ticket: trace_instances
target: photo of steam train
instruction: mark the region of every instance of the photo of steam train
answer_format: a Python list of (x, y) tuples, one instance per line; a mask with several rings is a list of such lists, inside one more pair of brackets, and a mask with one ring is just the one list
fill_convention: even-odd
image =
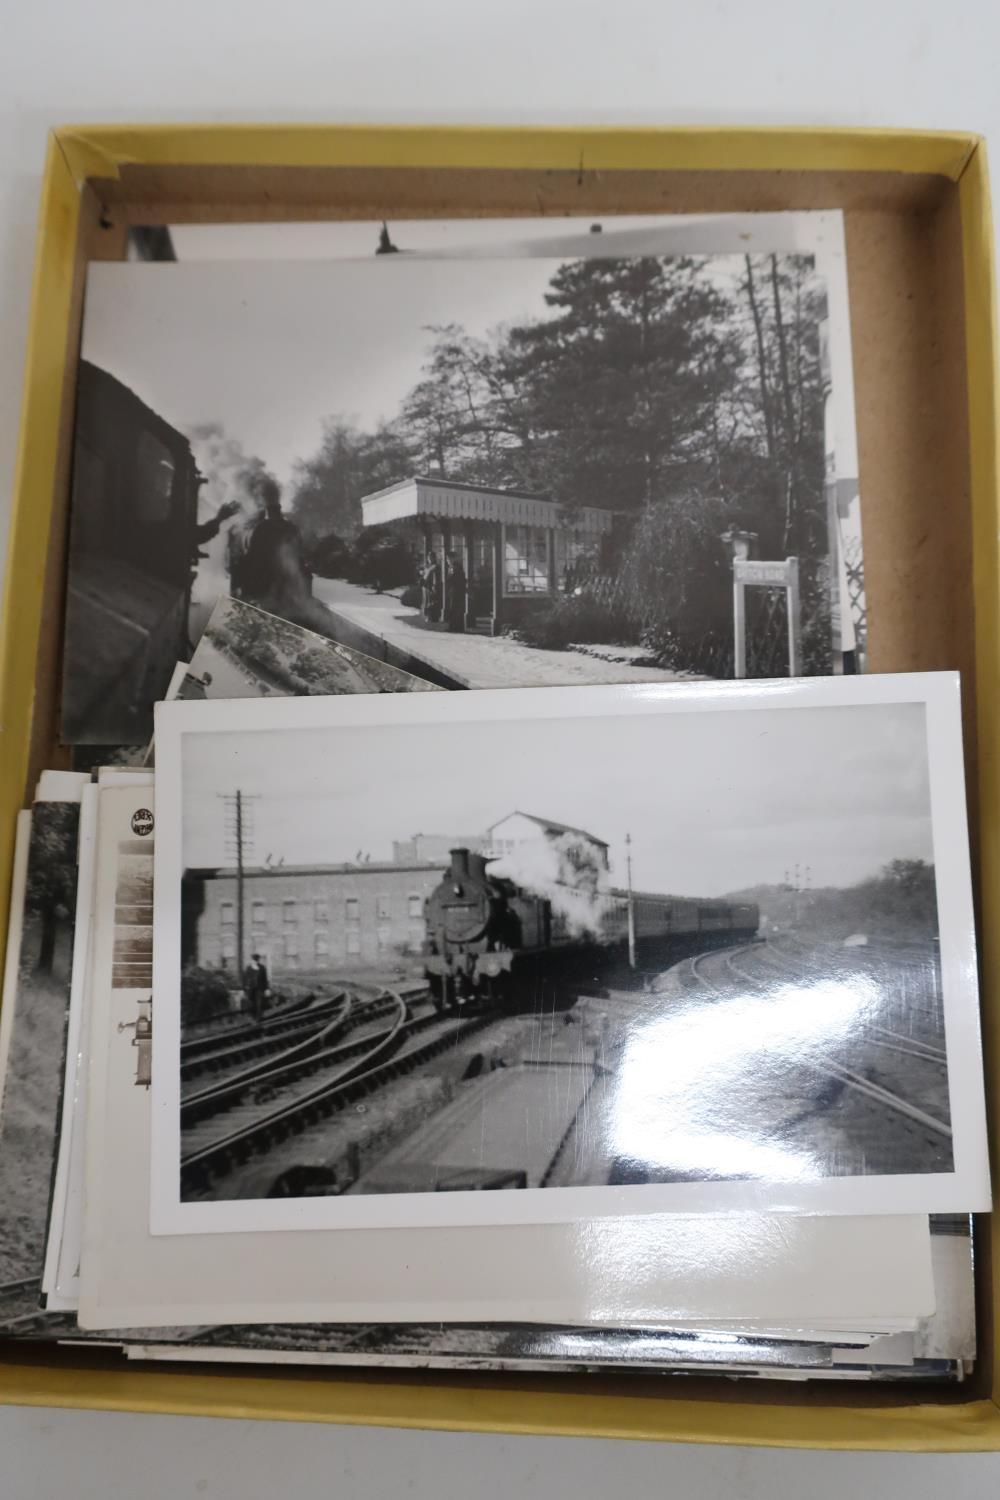
[(228, 589), (234, 597), (255, 603), (331, 636), (329, 613), (312, 596), (312, 579), (296, 526), (283, 515), (275, 481), (247, 479), (247, 505), (233, 498), (199, 521), (201, 492), (207, 481), (199, 469), (190, 439), (156, 412), (118, 378), (96, 365), (81, 359), (78, 373), (63, 673), (63, 738), (67, 743), (143, 745), (152, 734), (152, 704), (164, 697), (176, 662), (189, 660), (194, 643), (190, 626), (192, 594), (204, 551), (226, 522), (238, 517), (226, 536), (225, 561)]
[(616, 888), (586, 890), (576, 902), (566, 902), (570, 887), (542, 896), (491, 870), (492, 860), (465, 847), (451, 850), (451, 866), (424, 904), (427, 937), (424, 973), (439, 1011), (476, 1006), (523, 1008), (545, 1003), (556, 1008), (574, 1005), (580, 985), (598, 984), (622, 967), (667, 967), (693, 954), (752, 940), (757, 934), (761, 915), (756, 904), (686, 899)]

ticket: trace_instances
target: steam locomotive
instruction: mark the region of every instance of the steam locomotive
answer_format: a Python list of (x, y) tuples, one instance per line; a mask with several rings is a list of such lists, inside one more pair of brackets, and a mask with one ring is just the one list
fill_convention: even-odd
[[(627, 961), (629, 942), (629, 893), (618, 888), (594, 896), (586, 924), (571, 904), (565, 911), (557, 890), (550, 896), (537, 895), (489, 871), (487, 858), (464, 847), (451, 850), (451, 867), (424, 903), (427, 932), (423, 970), (439, 1010), (472, 1004), (505, 1005), (571, 1005), (582, 985), (599, 984)], [(636, 962), (644, 967), (655, 964), (666, 967), (693, 953), (751, 940), (758, 933), (759, 909), (754, 905), (633, 892), (631, 898)]]
[[(200, 472), (189, 440), (111, 373), (81, 359), (77, 384), (63, 681), (63, 737), (68, 743), (144, 744), (152, 734), (152, 705), (164, 696), (176, 662), (190, 657), (189, 622), (193, 583), (200, 559), (199, 494), (207, 479)], [(311, 595), (311, 574), (299, 556), (291, 564), (294, 574), (271, 609), (333, 638), (333, 617)], [(231, 532), (226, 562), (231, 568), (238, 536)]]
[(187, 632), (199, 490), (202, 482), (188, 439), (159, 416), (113, 375), (83, 360), (78, 375), (63, 697), (64, 738), (140, 743), (151, 734), (152, 703), (163, 696), (175, 663), (189, 656)]

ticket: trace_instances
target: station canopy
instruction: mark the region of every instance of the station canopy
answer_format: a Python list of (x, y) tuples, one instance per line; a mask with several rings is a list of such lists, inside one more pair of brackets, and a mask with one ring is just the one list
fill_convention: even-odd
[(613, 511), (591, 507), (569, 510), (541, 495), (512, 490), (502, 490), (445, 480), (413, 477), (362, 498), (363, 525), (367, 527), (405, 520), (450, 521), (480, 521), (601, 535), (611, 530)]

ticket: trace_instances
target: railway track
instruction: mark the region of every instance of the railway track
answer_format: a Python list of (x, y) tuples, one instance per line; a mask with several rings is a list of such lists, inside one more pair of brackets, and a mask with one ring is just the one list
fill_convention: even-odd
[[(811, 1051), (802, 1060), (803, 1064), (822, 1076), (840, 1083), (847, 1089), (886, 1110), (936, 1139), (952, 1139), (951, 1125), (858, 1070), (829, 1055)], [(859, 1037), (866, 1045), (873, 1041), (879, 1046), (901, 1052), (935, 1066), (946, 1065), (946, 1057), (936, 1048), (918, 1048), (870, 1037)], [(734, 961), (738, 953), (753, 950), (737, 950), (725, 956), (724, 965), (737, 979), (759, 991), (770, 982), (751, 973)], [(890, 1037), (896, 1034), (888, 1031)]]
[(491, 1014), (465, 1019), (443, 1018), (433, 1011), (413, 1018), (409, 1002), (398, 992), (389, 992), (393, 1007), (388, 1024), (373, 1034), (333, 1050), (321, 1065), (333, 1071), (317, 1083), (309, 1076), (315, 1069), (299, 1071), (296, 1077), (282, 1079), (269, 1099), (250, 1099), (227, 1124), (226, 1132), (205, 1143), (191, 1141), (182, 1148), (181, 1175), (182, 1194), (192, 1196), (281, 1143), (409, 1072), (493, 1019)]
[(40, 1289), (40, 1279), (36, 1276), (0, 1283), (0, 1302), (8, 1298), (20, 1296), (34, 1289)]
[(184, 1037), (181, 1043), (181, 1056), (193, 1058), (227, 1043), (238, 1044), (241, 1039), (260, 1036), (261, 1032), (280, 1027), (285, 1021), (293, 1021), (305, 1010), (313, 1005), (317, 997), (313, 992), (300, 999), (276, 1008), (259, 1022), (246, 1020), (245, 1016), (238, 1015), (205, 1024), (206, 1029), (197, 1034)]
[(306, 1038), (318, 1032), (337, 1015), (345, 997), (345, 992), (340, 991), (328, 1000), (312, 1006), (307, 1012), (274, 1023), (267, 1029), (254, 1028), (227, 1045), (220, 1045), (216, 1038), (214, 1047), (189, 1058), (182, 1052), (180, 1074), (182, 1083), (191, 1083), (206, 1076), (212, 1076), (272, 1056), (278, 1056), (299, 1038)]
[(42, 1308), (36, 1305), (25, 1312), (7, 1316), (4, 1311), (4, 1304), (10, 1302), (16, 1303), (31, 1296), (37, 1305), (41, 1285), (39, 1277), (33, 1276), (0, 1284), (0, 1338), (12, 1335), (22, 1337), (47, 1325), (50, 1316)]
[[(267, 1060), (264, 1066), (250, 1069), (235, 1078), (201, 1091), (182, 1100), (180, 1113), (183, 1146), (190, 1145), (192, 1128), (230, 1110), (245, 1100), (253, 1101), (265, 1095), (272, 1099), (277, 1090), (293, 1086), (319, 1072), (368, 1054), (377, 1043), (386, 1039), (393, 1030), (398, 1007), (394, 997), (386, 996), (357, 1011), (349, 998), (325, 1027), (277, 1058)], [(334, 1039), (347, 1029), (352, 1039), (333, 1045)]]
[[(235, 1078), (245, 1064), (279, 1056), (297, 1038), (306, 1039), (335, 1017), (347, 991), (341, 988), (319, 1003), (311, 1002), (308, 1008), (299, 1009), (293, 1016), (272, 1018), (257, 1026), (242, 1029), (236, 1039), (228, 1042), (215, 1038), (211, 1049), (203, 1050), (200, 1042), (195, 1055), (189, 1058), (182, 1052), (180, 1071), (182, 1085), (193, 1083), (206, 1076), (216, 1077), (233, 1069)], [(365, 997), (374, 1001), (386, 993), (380, 985), (351, 983), (350, 990), (359, 1008), (366, 1003)], [(398, 993), (416, 1003), (426, 992), (424, 984), (410, 984), (398, 987)]]
[(182, 1133), (191, 1126), (224, 1110), (254, 1090), (263, 1087), (274, 1086), (282, 1080), (291, 1080), (323, 1065), (323, 1061), (333, 1053), (345, 1050), (328, 1045), (349, 1027), (355, 1008), (353, 997), (346, 995), (318, 1027), (313, 1027), (303, 1039), (273, 1055), (269, 1051), (256, 1064), (238, 1071), (224, 1080), (181, 1097), (180, 1116)]

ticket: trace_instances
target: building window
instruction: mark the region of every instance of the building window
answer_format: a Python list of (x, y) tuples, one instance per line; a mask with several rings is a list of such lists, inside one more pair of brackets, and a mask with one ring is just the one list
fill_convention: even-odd
[(236, 945), (235, 938), (229, 934), (223, 937), (221, 948), (221, 953), (223, 960), (231, 960), (236, 958)]
[(222, 902), (220, 909), (220, 919), (223, 926), (235, 925), (235, 907), (233, 902)]
[(601, 537), (599, 533), (562, 530), (555, 530), (554, 535), (554, 558), (557, 584), (564, 593), (571, 593), (580, 585), (596, 575), (600, 571)]
[(287, 927), (297, 925), (298, 919), (296, 903), (294, 900), (284, 900), (282, 903), (283, 921), (283, 925)]
[(346, 935), (346, 951), (348, 955), (356, 955), (360, 954), (361, 948), (359, 930), (349, 930)]
[(360, 914), (359, 899), (355, 897), (348, 897), (345, 901), (345, 918), (348, 923), (356, 923), (360, 921)]
[(314, 949), (316, 960), (326, 960), (329, 956), (329, 939), (327, 933), (324, 931), (315, 933), (314, 942)]
[(505, 529), (504, 560), (504, 594), (509, 595), (549, 593), (548, 531), (543, 528), (524, 525), (508, 525)]
[(329, 922), (329, 909), (326, 901), (317, 899), (314, 904), (314, 919), (317, 924), (325, 924)]
[(285, 958), (297, 958), (299, 953), (299, 941), (297, 933), (286, 932), (283, 940), (284, 954)]
[(379, 925), (376, 930), (377, 942), (378, 948), (381, 953), (385, 951), (391, 946), (391, 928), (387, 925)]
[(420, 895), (410, 894), (408, 897), (408, 915), (410, 919), (420, 919), (423, 915), (423, 902)]
[(414, 953), (418, 953), (422, 951), (424, 940), (424, 929), (423, 925), (412, 924), (409, 929), (408, 942), (409, 950)]
[(266, 928), (266, 907), (264, 902), (255, 900), (252, 904), (252, 926), (255, 928)]

